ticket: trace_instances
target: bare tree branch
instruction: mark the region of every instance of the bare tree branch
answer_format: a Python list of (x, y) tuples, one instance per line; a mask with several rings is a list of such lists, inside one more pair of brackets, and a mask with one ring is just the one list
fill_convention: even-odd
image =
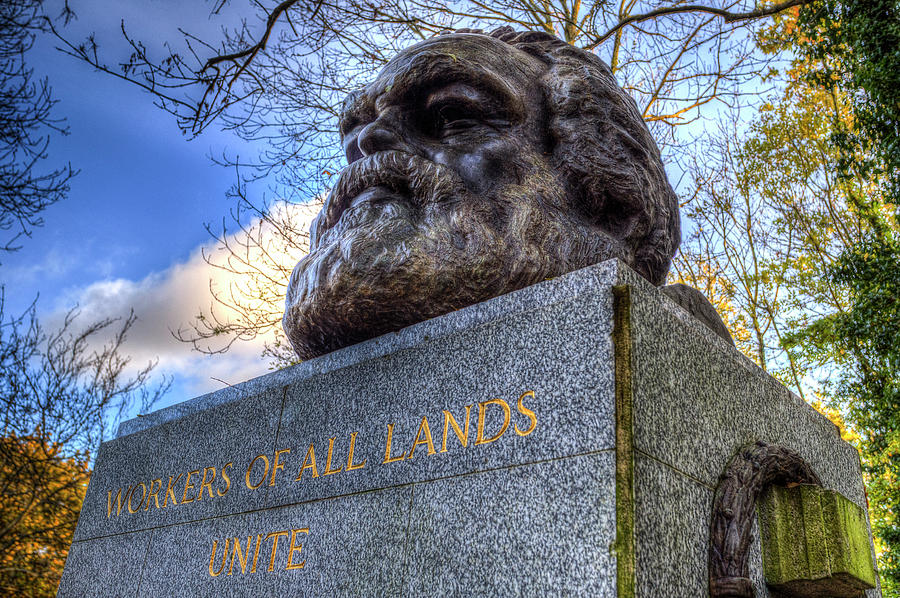
[(777, 14), (794, 7), (809, 4), (816, 0), (788, 0), (784, 2), (742, 13), (733, 13), (723, 9), (699, 5), (681, 5), (661, 8), (642, 14), (628, 16), (609, 29), (604, 33), (593, 40), (594, 46), (601, 44), (622, 29), (632, 24), (655, 19), (665, 16), (690, 13), (699, 14), (705, 13), (714, 15), (721, 18), (724, 22), (729, 23), (757, 19)]

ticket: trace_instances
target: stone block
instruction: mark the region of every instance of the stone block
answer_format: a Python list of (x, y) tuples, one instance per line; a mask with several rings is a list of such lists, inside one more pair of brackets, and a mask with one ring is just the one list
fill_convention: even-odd
[(152, 532), (143, 532), (122, 534), (74, 543), (69, 551), (59, 589), (56, 598), (105, 598), (113, 596), (124, 598), (138, 597), (147, 554), (150, 546)]
[[(594, 293), (584, 293), (437, 339), (422, 342), (419, 346), (317, 376), (288, 386), (277, 446), (292, 450), (284, 458), (294, 479), (313, 444), (319, 477), (310, 484), (311, 469), (301, 483), (278, 484), (270, 490), (271, 504), (282, 504), (517, 465), (610, 449), (614, 446), (612, 369), (604, 366), (612, 361), (610, 302)], [(322, 475), (329, 448), (345, 471), (339, 475)], [(366, 467), (345, 472), (351, 434), (355, 434), (354, 459)], [(449, 416), (467, 434), (465, 448), (450, 423)], [(391, 437), (391, 455), (386, 454), (388, 429)], [(503, 435), (495, 441), (486, 442), (505, 428)], [(529, 417), (536, 418), (534, 432)]]
[(456, 477), (443, 483), (432, 483), (415, 487), (410, 513), (408, 563), (403, 595), (455, 597), (478, 596), (514, 597), (521, 596), (595, 596), (599, 598), (614, 598), (616, 561), (610, 550), (616, 531), (614, 493), (610, 491), (614, 474), (614, 452), (605, 452)]
[(706, 557), (708, 549), (708, 530), (713, 494), (712, 489), (652, 459), (638, 454), (635, 461), (635, 536), (636, 596), (644, 597), (667, 596), (691, 596), (706, 595), (707, 577)]
[[(141, 595), (206, 597), (233, 596), (274, 596), (297, 595), (311, 597), (346, 596), (400, 596), (411, 486), (264, 510), (157, 529), (146, 558), (145, 573), (140, 583)], [(235, 552), (235, 539), (239, 547)]]
[(836, 492), (812, 486), (803, 485), (790, 488), (775, 487), (770, 489), (760, 502), (759, 506), (763, 544), (763, 558), (766, 583), (790, 597), (809, 598), (828, 595), (837, 598), (855, 598), (862, 595), (862, 591), (875, 588), (874, 564), (871, 557), (865, 511)]
[(866, 505), (858, 456), (854, 448), (842, 440), (836, 426), (727, 343), (698, 322), (635, 274), (626, 270), (625, 275), (632, 289), (632, 311), (635, 448), (712, 487), (730, 459), (741, 447), (758, 441), (785, 446), (800, 454), (821, 477), (825, 487), (835, 489), (861, 506)]
[[(119, 437), (103, 445), (97, 459), (59, 595), (162, 595), (449, 596), (592, 595), (621, 598), (707, 595), (707, 551), (712, 498), (719, 474), (741, 445), (760, 440), (799, 451), (828, 487), (865, 509), (858, 457), (830, 423), (623, 265), (613, 260), (485, 302), (122, 424)], [(750, 574), (758, 598), (770, 596), (763, 579), (758, 533), (751, 537)], [(248, 546), (260, 544), (257, 570), (245, 573)], [(217, 566), (228, 542), (224, 573)]]
[(170, 421), (150, 429), (119, 437), (103, 444), (98, 454), (75, 534), (76, 541), (247, 511), (262, 507), (265, 502), (265, 489), (254, 493), (243, 484), (243, 471), (238, 470), (257, 454), (272, 454), (284, 392), (278, 388), (202, 411), (191, 416)]

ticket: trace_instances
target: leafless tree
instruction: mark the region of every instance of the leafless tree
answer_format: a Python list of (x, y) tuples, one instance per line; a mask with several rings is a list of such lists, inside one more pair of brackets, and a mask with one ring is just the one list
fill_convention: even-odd
[(30, 235), (33, 228), (43, 225), (41, 212), (64, 197), (68, 191), (68, 183), (75, 173), (70, 164), (54, 169), (43, 169), (51, 134), (66, 134), (64, 122), (53, 115), (54, 101), (47, 79), (35, 81), (33, 71), (27, 66), (25, 55), (32, 48), (36, 35), (48, 31), (49, 21), (44, 17), (41, 0), (6, 0), (0, 4), (0, 251), (12, 251), (19, 248), (22, 237)]
[[(135, 319), (133, 314), (123, 320), (103, 320), (84, 325), (72, 310), (58, 329), (48, 331), (38, 323), (35, 303), (17, 316), (4, 311), (4, 287), (0, 283), (0, 595), (54, 596), (76, 522), (94, 453), (122, 416), (134, 408), (147, 409), (168, 389), (168, 380), (154, 385), (149, 377), (154, 363), (134, 370), (121, 348)], [(50, 135), (66, 133), (64, 122), (53, 115), (54, 102), (47, 80), (35, 81), (25, 59), (37, 36), (49, 32), (53, 26), (44, 13), (42, 0), (7, 0), (0, 3), (0, 235), (0, 251), (11, 251), (38, 226), (42, 226), (41, 211), (66, 197), (74, 171), (70, 165), (56, 169), (44, 169)], [(70, 14), (65, 6), (60, 19), (64, 22)]]

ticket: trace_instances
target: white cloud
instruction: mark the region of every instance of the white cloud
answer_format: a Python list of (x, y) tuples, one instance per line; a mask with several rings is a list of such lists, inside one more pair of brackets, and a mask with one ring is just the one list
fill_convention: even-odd
[[(235, 342), (227, 352), (211, 356), (193, 350), (191, 345), (174, 338), (173, 332), (187, 327), (201, 311), (209, 314), (214, 302), (210, 294), (210, 286), (225, 291), (233, 284), (247, 287), (246, 277), (210, 266), (204, 258), (204, 254), (221, 264), (227, 255), (214, 241), (194, 250), (186, 261), (174, 264), (162, 272), (154, 272), (139, 280), (116, 279), (98, 281), (65, 293), (57, 302), (52, 312), (42, 315), (42, 321), (49, 330), (58, 326), (71, 308), (77, 306), (80, 313), (78, 321), (84, 324), (106, 318), (122, 318), (134, 311), (137, 321), (130, 331), (124, 349), (132, 358), (135, 367), (143, 366), (149, 361), (158, 360), (157, 371), (175, 375), (195, 395), (220, 388), (225, 384), (234, 384), (265, 373), (268, 365), (262, 354), (264, 343), (275, 338), (274, 331), (251, 340)], [(265, 240), (264, 248), (252, 246), (246, 258), (268, 277), (286, 279), (283, 272), (288, 272), (303, 253), (292, 252), (271, 233), (271, 226), (256, 219), (241, 232), (227, 236), (232, 246), (241, 241), (258, 238)], [(308, 230), (309, 223), (319, 206), (278, 204), (272, 210), (279, 222), (291, 221), (293, 231)], [(282, 310), (283, 288), (272, 287), (266, 301), (253, 303), (276, 314)], [(226, 309), (214, 307), (214, 312), (223, 321), (233, 320), (235, 316)], [(262, 237), (256, 234), (262, 228)]]

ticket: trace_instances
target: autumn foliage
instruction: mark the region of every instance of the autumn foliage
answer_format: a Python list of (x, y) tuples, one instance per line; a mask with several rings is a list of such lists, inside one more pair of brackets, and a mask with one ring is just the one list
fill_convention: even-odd
[(0, 438), (0, 595), (7, 596), (36, 597), (55, 596), (89, 478), (88, 462), (85, 456), (66, 456), (58, 445), (35, 434), (26, 436), (13, 435)]

